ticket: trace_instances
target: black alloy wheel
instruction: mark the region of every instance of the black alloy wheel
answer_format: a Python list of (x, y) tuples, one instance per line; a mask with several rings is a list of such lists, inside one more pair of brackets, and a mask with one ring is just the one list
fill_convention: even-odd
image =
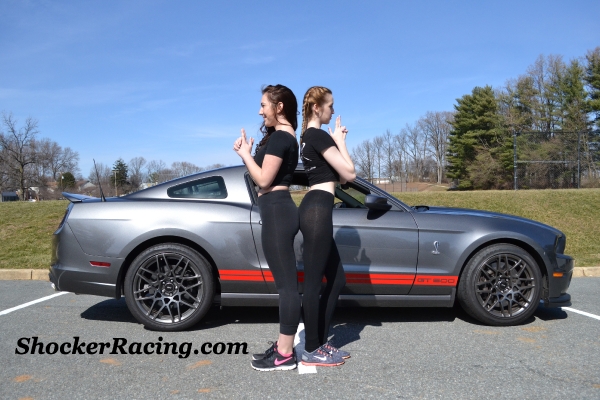
[(497, 244), (485, 248), (478, 252), (467, 264), (462, 274), (458, 288), (458, 298), (462, 307), (469, 315), (486, 324), (500, 326), (518, 325), (524, 322), (532, 316), (539, 304), (542, 287), (542, 276), (538, 265), (528, 252), (517, 246), (509, 244)]
[(127, 306), (135, 318), (149, 329), (160, 331), (177, 331), (186, 329), (198, 323), (210, 308), (213, 300), (214, 289), (212, 271), (211, 267), (204, 257), (188, 247), (172, 243), (154, 246), (144, 251), (134, 260), (125, 277), (124, 288)]

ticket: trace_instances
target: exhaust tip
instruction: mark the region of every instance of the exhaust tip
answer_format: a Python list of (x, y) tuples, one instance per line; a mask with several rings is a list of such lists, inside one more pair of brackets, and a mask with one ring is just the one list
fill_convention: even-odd
[(51, 286), (53, 290), (58, 291), (58, 289), (57, 289), (55, 284), (53, 283), (51, 283)]

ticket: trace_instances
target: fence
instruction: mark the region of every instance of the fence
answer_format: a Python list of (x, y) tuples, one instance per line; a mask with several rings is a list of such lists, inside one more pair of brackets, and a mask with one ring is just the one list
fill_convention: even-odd
[(527, 132), (515, 133), (513, 137), (514, 177), (514, 189), (530, 189), (600, 187), (600, 133), (586, 132), (564, 132)]

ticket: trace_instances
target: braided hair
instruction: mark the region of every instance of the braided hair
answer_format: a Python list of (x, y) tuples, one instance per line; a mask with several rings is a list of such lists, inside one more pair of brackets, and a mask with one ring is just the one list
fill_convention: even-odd
[[(283, 85), (278, 84), (276, 85), (269, 85), (265, 86), (261, 89), (263, 96), (265, 93), (275, 110), (278, 103), (283, 103), (283, 113), (286, 119), (291, 125), (295, 132), (298, 126), (297, 119), (298, 112), (297, 109), (298, 107), (297, 100), (294, 94), (290, 89)], [(255, 151), (255, 155), (262, 146), (266, 144), (271, 135), (275, 130), (274, 126), (270, 127), (266, 127), (264, 121), (263, 122), (259, 130), (263, 133), (263, 137), (256, 147)]]
[(322, 105), (324, 101), (327, 94), (332, 94), (331, 90), (325, 87), (319, 86), (314, 86), (309, 88), (304, 96), (302, 108), (302, 125), (300, 141), (300, 146), (302, 146), (303, 136), (307, 128), (308, 121), (313, 117), (313, 105)]

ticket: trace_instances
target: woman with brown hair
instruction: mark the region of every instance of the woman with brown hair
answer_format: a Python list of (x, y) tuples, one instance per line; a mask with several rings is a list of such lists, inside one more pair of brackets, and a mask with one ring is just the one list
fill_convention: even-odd
[(261, 129), (264, 135), (256, 149), (254, 158), (251, 154), (253, 139), (247, 140), (245, 130), (241, 129), (241, 137), (236, 140), (233, 147), (247, 167), (251, 177), (260, 188), (258, 202), (262, 224), (262, 244), (266, 260), (274, 278), (279, 296), (280, 327), (278, 340), (262, 354), (254, 354), (251, 367), (259, 371), (287, 370), (296, 368), (297, 364), (293, 344), (301, 313), (301, 303), (298, 291), (296, 261), (293, 245), (299, 226), (297, 207), (291, 197), (289, 189), (298, 160), (298, 145), (295, 134), (297, 127), (297, 100), (292, 91), (283, 85), (270, 85), (263, 88), (259, 113), (263, 118)]
[[(332, 366), (341, 365), (351, 354), (338, 349), (328, 342), (329, 328), (338, 297), (345, 284), (345, 275), (333, 236), (332, 212), (335, 186), (337, 182), (345, 183), (356, 179), (355, 168), (347, 149), (345, 140), (348, 130), (341, 123), (341, 116), (337, 117), (334, 132), (329, 127), (329, 133), (321, 129), (321, 125), (330, 123), (334, 111), (332, 91), (324, 87), (314, 86), (305, 93), (302, 109), (303, 123), (300, 142), (301, 156), (309, 182), (310, 190), (303, 199), (299, 208), (300, 228), (303, 235), (304, 287), (302, 303), (305, 328), (305, 348), (301, 361), (303, 365)], [(322, 277), (326, 277), (326, 287), (321, 294)]]

